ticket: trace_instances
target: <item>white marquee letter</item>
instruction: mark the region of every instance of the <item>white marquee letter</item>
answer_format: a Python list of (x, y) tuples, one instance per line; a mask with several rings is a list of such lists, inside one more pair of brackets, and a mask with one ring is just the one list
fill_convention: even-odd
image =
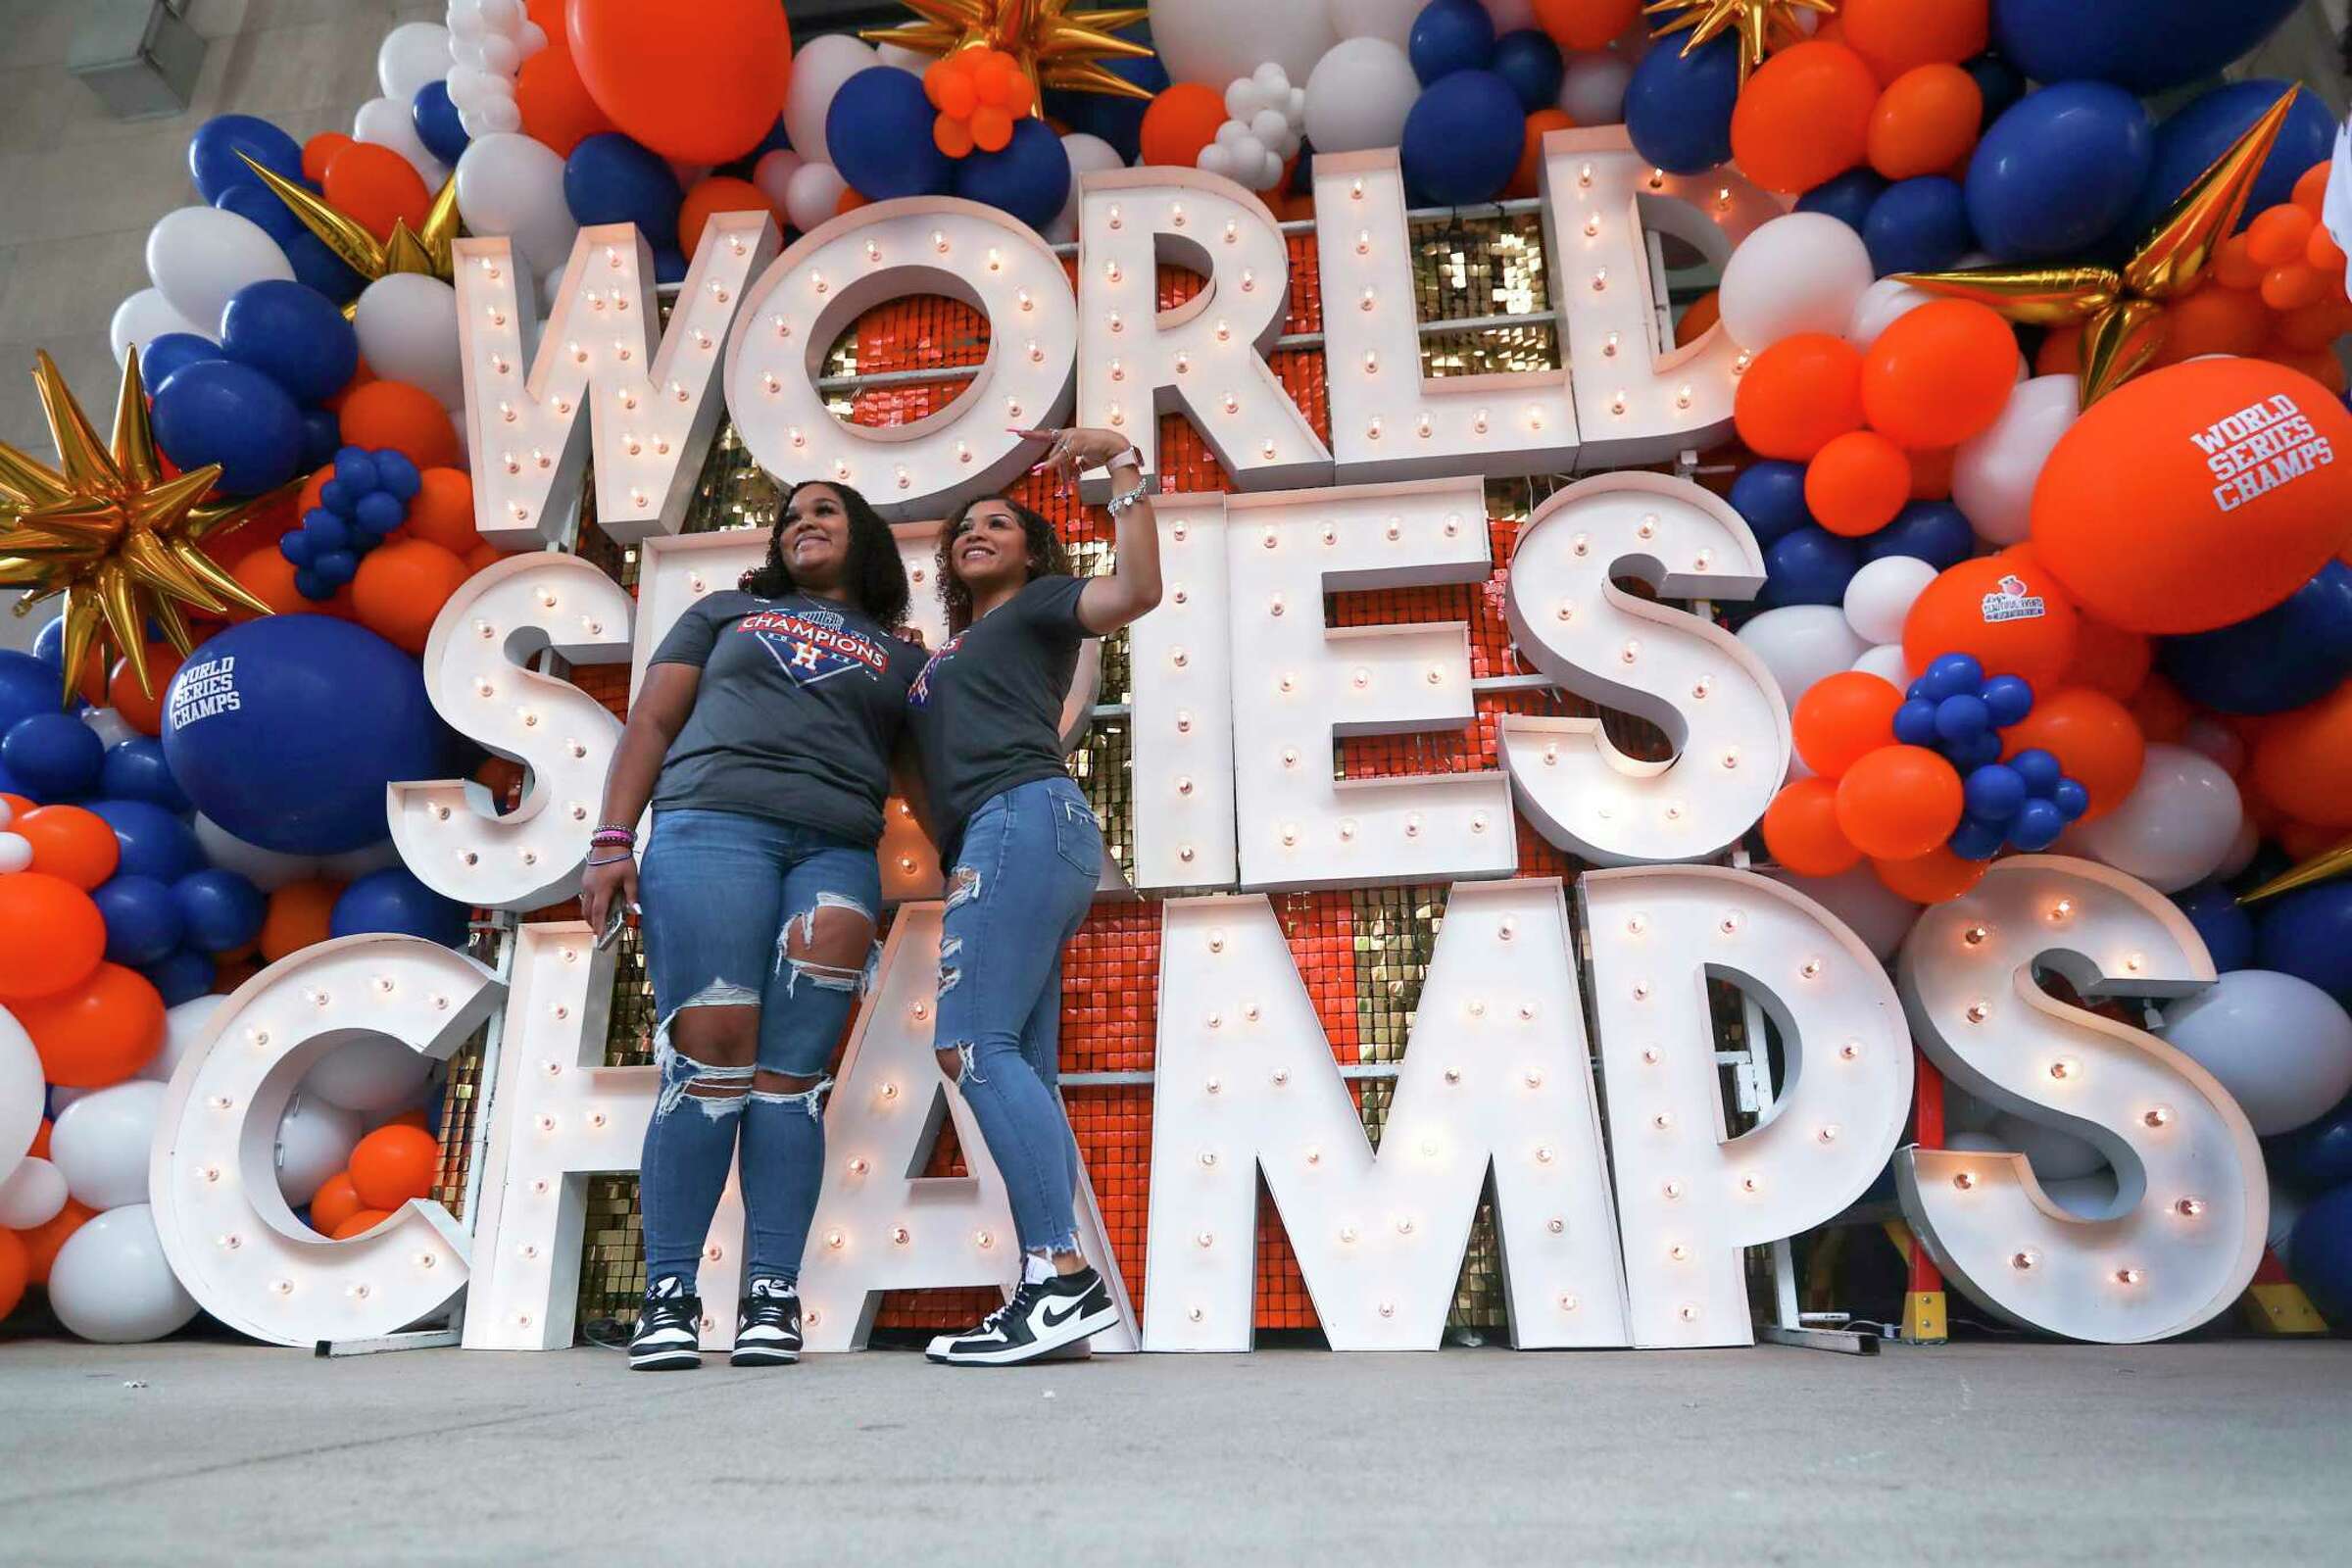
[(1156, 501), (1166, 593), (1158, 610), (1134, 623), (1130, 631), (1130, 679), (1133, 695), (1134, 885), (1145, 889), (1231, 887), (1237, 878), (1233, 736), (1233, 651), (1224, 496), (1162, 497)]

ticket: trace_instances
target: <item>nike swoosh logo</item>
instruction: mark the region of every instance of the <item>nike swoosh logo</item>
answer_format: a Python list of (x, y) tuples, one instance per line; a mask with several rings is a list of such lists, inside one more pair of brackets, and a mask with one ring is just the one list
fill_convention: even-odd
[(1057, 1314), (1052, 1304), (1046, 1304), (1043, 1313), (1043, 1326), (1050, 1329), (1056, 1328), (1083, 1310), (1085, 1303), (1081, 1300), (1072, 1303), (1067, 1309)]

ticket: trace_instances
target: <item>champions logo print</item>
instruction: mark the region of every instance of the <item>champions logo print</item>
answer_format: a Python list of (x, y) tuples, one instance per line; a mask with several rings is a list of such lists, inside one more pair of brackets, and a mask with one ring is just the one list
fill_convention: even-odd
[(930, 676), (946, 661), (956, 654), (962, 639), (960, 634), (944, 643), (927, 661), (908, 691), (908, 704), (918, 709), (927, 708)]
[(737, 631), (758, 635), (761, 645), (797, 684), (807, 687), (858, 668), (876, 678), (888, 667), (887, 654), (873, 639), (847, 627), (842, 616), (834, 612), (808, 611), (767, 611), (746, 615), (737, 624)]

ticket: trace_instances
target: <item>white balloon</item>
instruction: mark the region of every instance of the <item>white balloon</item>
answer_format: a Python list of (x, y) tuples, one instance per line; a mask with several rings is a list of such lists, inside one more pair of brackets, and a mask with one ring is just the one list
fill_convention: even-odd
[(170, 212), (150, 229), (144, 256), (152, 281), (174, 313), (185, 321), (210, 323), (201, 334), (216, 339), (222, 311), (231, 295), (253, 281), (293, 278), (292, 267), (273, 239), (257, 224), (233, 213), (196, 205)]
[(1827, 878), (1802, 877), (1777, 867), (1765, 873), (1816, 901), (1844, 922), (1882, 961), (1891, 960), (1919, 915), (1921, 907), (1889, 890), (1866, 863)]
[(2026, 1154), (2037, 1179), (2043, 1182), (2068, 1180), (2089, 1175), (2106, 1164), (2105, 1156), (2090, 1143), (2062, 1130), (2008, 1113), (1996, 1116), (1986, 1132), (1998, 1148)]
[(2243, 969), (2222, 974), (2214, 986), (2165, 1007), (2164, 1039), (2206, 1068), (2237, 1102), (2258, 1136), (2269, 1137), (2292, 1131), (2328, 1112), (2352, 1090), (2352, 1016), (2327, 993), (2297, 976), (2262, 969)]
[(110, 344), (119, 365), (126, 359), (128, 350), (134, 346), (144, 355), (154, 338), (167, 333), (189, 333), (215, 342), (217, 335), (217, 315), (212, 325), (201, 326), (185, 318), (167, 301), (161, 291), (152, 287), (137, 291), (123, 300), (115, 313), (110, 327)]
[(1396, 146), (1420, 84), (1402, 48), (1379, 38), (1355, 36), (1333, 46), (1305, 76), (1303, 130), (1318, 153), (1336, 153)]
[(135, 737), (140, 733), (122, 716), (118, 710), (110, 708), (85, 709), (80, 715), (83, 723), (100, 737), (102, 745), (110, 749)]
[(1280, 65), (1294, 81), (1302, 81), (1336, 40), (1327, 7), (1304, 0), (1270, 5), (1261, 0), (1150, 0), (1150, 16), (1152, 43), (1173, 81), (1219, 85), (1251, 74), (1266, 61)]
[(1427, 0), (1329, 0), (1330, 26), (1340, 41), (1362, 37), (1376, 38), (1393, 44), (1400, 50), (1406, 46), (1412, 25)]
[(2079, 381), (2074, 374), (2038, 376), (2019, 384), (1992, 425), (1955, 450), (1952, 470), (1952, 498), (1979, 536), (1997, 546), (2022, 543), (2030, 533), (2032, 496), (2035, 481), (2053, 447), (2078, 417)]
[(526, 24), (527, 16), (524, 0), (479, 0), (478, 7), (486, 34), (495, 33), (513, 34)]
[(52, 1160), (28, 1154), (19, 1161), (15, 1170), (0, 1182), (0, 1229), (24, 1230), (44, 1224), (61, 1212), (70, 1195), (67, 1180)]
[(2137, 785), (2119, 807), (2094, 820), (2078, 823), (2067, 832), (2073, 848), (2170, 894), (2212, 875), (2231, 850), (2243, 818), (2242, 801), (2233, 779), (2212, 759), (2180, 745), (2149, 744)]
[(838, 203), (848, 187), (846, 180), (830, 163), (806, 163), (790, 176), (787, 188), (787, 215), (794, 228), (807, 232), (837, 216)]
[(55, 1257), (47, 1287), (50, 1305), (66, 1328), (81, 1339), (114, 1345), (157, 1340), (184, 1326), (197, 1314), (197, 1303), (176, 1279), (159, 1239), (151, 1207), (142, 1201), (94, 1216), (74, 1231)]
[(2042, 1182), (2043, 1190), (2054, 1203), (2076, 1217), (2087, 1219), (2102, 1219), (2108, 1217), (2115, 1206), (2119, 1196), (2119, 1183), (2112, 1167), (2102, 1165), (2099, 1169), (2082, 1176)]
[(303, 1084), (309, 1095), (354, 1112), (402, 1107), (415, 1102), (424, 1087), (432, 1063), (427, 1058), (389, 1038), (371, 1037), (351, 1042), (329, 1053), (311, 1069)]
[(454, 287), (438, 278), (415, 273), (393, 273), (369, 283), (358, 298), (353, 324), (362, 354), (376, 376), (417, 385), (445, 406), (464, 402), (464, 385)]
[(1787, 606), (1767, 611), (1748, 620), (1736, 635), (1762, 661), (1778, 683), (1787, 705), (1792, 710), (1807, 688), (1822, 678), (1850, 668), (1869, 645), (1855, 635), (1842, 611), (1836, 606)]
[(1906, 688), (1914, 677), (1900, 644), (1885, 644), (1868, 649), (1850, 667), (1854, 670), (1879, 676), (1899, 688)]
[(1916, 307), (1930, 302), (1931, 295), (1889, 277), (1873, 282), (1860, 296), (1842, 332), (1846, 340), (1858, 349), (1866, 350), (1892, 321)]
[(402, 858), (395, 842), (387, 838), (358, 849), (321, 857), (318, 861), (319, 875), (338, 881), (353, 881), (371, 872), (402, 863)]
[(836, 93), (851, 76), (882, 63), (873, 48), (850, 34), (826, 34), (811, 39), (794, 53), (783, 115), (790, 146), (810, 163), (831, 164), (825, 137), (825, 119)]
[(906, 71), (919, 75), (935, 61), (936, 57), (890, 43), (882, 43), (875, 45), (878, 63)]
[(208, 994), (168, 1008), (166, 1040), (163, 1048), (140, 1071), (139, 1077), (168, 1083), (180, 1062), (203, 1035), (212, 1018), (228, 1000), (225, 996)]
[(0, 1171), (11, 1169), (31, 1146), (43, 1117), (45, 1077), (35, 1044), (8, 1008), (0, 1004)]
[(756, 186), (778, 211), (784, 206), (790, 175), (806, 162), (799, 153), (791, 149), (779, 148), (762, 155), (755, 167), (752, 178)]
[(329, 1102), (307, 1091), (294, 1096), (278, 1124), (275, 1154), (280, 1191), (290, 1204), (307, 1204), (326, 1179), (347, 1166), (351, 1152), (363, 1133), (362, 1117), (355, 1111)]
[(34, 854), (30, 841), (17, 833), (0, 833), (0, 875), (28, 869)]
[(2246, 869), (2260, 850), (2261, 838), (2259, 826), (2249, 815), (2241, 824), (2230, 850), (2214, 872), (2216, 879), (2227, 880), (2234, 877)]
[(1921, 559), (1905, 556), (1887, 556), (1866, 563), (1850, 580), (1843, 601), (1843, 612), (1855, 633), (1874, 645), (1900, 644), (1904, 619), (1912, 605), (1937, 575), (1936, 568)]
[(201, 812), (192, 819), (192, 829), (210, 864), (238, 872), (267, 893), (292, 882), (317, 876), (317, 858), (283, 854), (239, 840)]
[(479, 55), (484, 70), (511, 76), (518, 68), (523, 57), (518, 41), (510, 37), (487, 37), (479, 45)]
[(1047, 237), (1057, 244), (1075, 238), (1077, 216), (1083, 176), (1090, 172), (1110, 171), (1123, 167), (1123, 160), (1116, 149), (1102, 139), (1088, 133), (1072, 132), (1060, 138), (1071, 169), (1069, 193), (1060, 212), (1046, 229)]
[(61, 1086), (52, 1086), (47, 1093), (52, 1118), (63, 1113), (65, 1108), (100, 1091), (95, 1089)]
[(1630, 57), (1605, 49), (1571, 53), (1566, 61), (1557, 106), (1580, 126), (1605, 125), (1622, 122), (1624, 97), (1634, 70)]
[(495, 98), (512, 96), (513, 86), (510, 81), (477, 66), (461, 64), (452, 68), (447, 76), (447, 87), (453, 103), (462, 111), (478, 108)]
[(410, 103), (387, 96), (371, 99), (355, 113), (352, 135), (358, 140), (391, 149), (402, 156), (416, 170), (429, 191), (436, 190), (451, 172), (425, 146), (416, 130)]
[[(522, 120), (518, 105), (511, 94), (495, 98), (483, 106), (479, 116), (481, 128), (478, 134), (512, 134), (521, 131)], [(478, 133), (468, 127), (469, 137)]]
[(147, 1201), (149, 1157), (167, 1089), (162, 1083), (135, 1078), (92, 1093), (61, 1112), (52, 1126), (49, 1156), (64, 1176), (73, 1199), (94, 1209), (103, 1210)]
[(1789, 213), (1761, 224), (1737, 246), (1723, 271), (1718, 295), (1724, 328), (1740, 346), (1758, 352), (1780, 339), (1799, 332), (1839, 333), (1845, 329), (1865, 292), (1873, 288), (1873, 265), (1860, 236), (1844, 222), (1822, 213)]
[(378, 81), (384, 94), (406, 103), (412, 103), (416, 93), (431, 82), (442, 78), (451, 66), (451, 30), (444, 25), (416, 21), (396, 27), (382, 39), (376, 59)]
[(543, 144), (525, 135), (503, 132), (478, 136), (464, 151), (457, 167), (457, 201), (467, 231), (476, 236), (508, 236), (535, 272), (564, 263), (578, 231), (563, 194), (564, 160)]

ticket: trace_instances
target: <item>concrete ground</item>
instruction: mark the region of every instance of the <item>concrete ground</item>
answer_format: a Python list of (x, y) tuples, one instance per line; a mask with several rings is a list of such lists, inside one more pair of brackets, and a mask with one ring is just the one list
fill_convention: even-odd
[(616, 1352), (592, 1348), (537, 1355), (430, 1350), (328, 1361), (242, 1345), (196, 1343), (118, 1348), (40, 1341), (0, 1345), (0, 1563), (662, 1562), (1195, 1562), (1792, 1564), (2342, 1564), (2352, 1533), (2352, 1343), (2209, 1343), (2123, 1348), (1978, 1343), (1860, 1358), (1778, 1348), (1695, 1353), (1336, 1355), (1299, 1349), (1225, 1357), (1127, 1357), (1008, 1372), (934, 1369), (907, 1351), (823, 1358), (785, 1370), (629, 1376)]

